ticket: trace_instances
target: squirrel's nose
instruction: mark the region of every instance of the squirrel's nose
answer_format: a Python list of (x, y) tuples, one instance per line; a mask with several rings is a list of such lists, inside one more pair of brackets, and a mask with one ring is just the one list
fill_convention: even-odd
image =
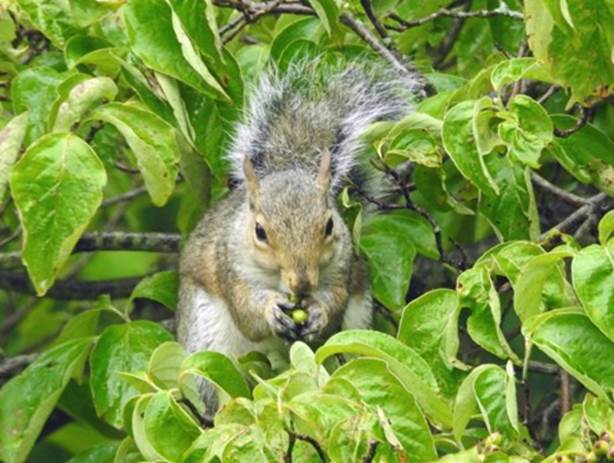
[(312, 288), (312, 286), (309, 281), (305, 278), (293, 278), (290, 282), (290, 289), (294, 294), (299, 295), (305, 295), (309, 293)]

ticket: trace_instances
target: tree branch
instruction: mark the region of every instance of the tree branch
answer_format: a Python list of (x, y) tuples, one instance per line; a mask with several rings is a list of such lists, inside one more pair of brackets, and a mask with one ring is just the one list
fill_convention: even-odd
[(506, 16), (514, 19), (523, 20), (523, 14), (519, 12), (508, 9), (502, 5), (498, 8), (494, 10), (480, 10), (472, 11), (452, 10), (445, 8), (439, 10), (427, 16), (413, 20), (406, 20), (394, 13), (390, 14), (389, 17), (401, 25), (405, 29), (416, 27), (427, 23), (441, 17), (449, 17), (465, 19), (474, 17), (485, 18), (497, 16)]
[(377, 53), (385, 60), (390, 63), (393, 67), (395, 69), (403, 75), (410, 75), (419, 78), (421, 87), (426, 87), (426, 82), (424, 79), (412, 66), (408, 67), (397, 58), (387, 47), (382, 44), (364, 24), (350, 13), (345, 12), (340, 15), (340, 21), (351, 29), (373, 49)]
[(1, 360), (0, 361), (0, 378), (5, 377), (9, 377), (13, 376), (34, 361), (39, 355), (38, 353), (29, 354), (19, 355), (12, 357), (7, 357)]
[(592, 213), (595, 208), (598, 207), (601, 202), (608, 198), (607, 193), (600, 193), (589, 198), (588, 199), (586, 204), (578, 209), (561, 222), (540, 236), (540, 241), (542, 241), (552, 232), (556, 230), (560, 232), (564, 232), (568, 230), (576, 224)]
[[(112, 298), (125, 298), (129, 296), (136, 285), (142, 280), (144, 276), (131, 278), (96, 281), (62, 280), (56, 282), (47, 292), (46, 297), (61, 300), (94, 300), (103, 294), (107, 294)], [(27, 274), (23, 272), (0, 272), (0, 289), (9, 290), (19, 293), (36, 295), (36, 292)]]
[(534, 171), (531, 175), (531, 178), (535, 184), (539, 186), (543, 190), (551, 194), (568, 203), (580, 206), (585, 205), (590, 203), (590, 199), (579, 196), (558, 187), (536, 173)]
[(574, 126), (567, 129), (559, 129), (555, 127), (554, 131), (555, 135), (561, 138), (565, 138), (570, 136), (578, 131), (588, 123), (590, 111), (588, 109), (578, 105), (580, 112), (580, 116)]
[[(96, 232), (84, 234), (75, 246), (73, 253), (83, 252), (119, 250), (136, 251), (145, 251), (167, 253), (175, 253), (179, 250), (180, 234), (156, 233), (116, 232)], [(8, 269), (21, 267), (21, 253), (18, 252), (0, 253), (0, 269)]]

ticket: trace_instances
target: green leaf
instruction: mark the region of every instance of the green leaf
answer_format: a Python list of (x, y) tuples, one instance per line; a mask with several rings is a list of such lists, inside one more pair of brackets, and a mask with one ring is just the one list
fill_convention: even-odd
[(426, 414), (440, 424), (451, 425), (451, 412), (445, 399), (441, 397), (433, 374), (427, 362), (412, 349), (394, 338), (383, 333), (366, 330), (350, 330), (335, 334), (321, 347), (316, 351), (316, 360), (319, 364), (332, 355), (339, 353), (353, 353), (385, 360), (392, 372), (413, 395)]
[(152, 396), (145, 409), (143, 422), (145, 435), (152, 448), (166, 460), (176, 463), (181, 463), (183, 454), (201, 433), (198, 423), (178, 404), (169, 391), (160, 391)]
[(219, 97), (228, 98), (222, 87), (210, 73), (198, 55), (177, 16), (173, 17), (171, 9), (164, 0), (131, 0), (123, 10), (126, 30), (131, 46), (131, 50), (150, 68), (178, 79), (210, 97)]
[(187, 356), (186, 352), (181, 345), (175, 342), (166, 342), (158, 347), (154, 350), (149, 361), (147, 372), (149, 377), (153, 379), (158, 385), (166, 389), (177, 388), (181, 365)]
[(107, 77), (98, 77), (83, 81), (72, 88), (64, 100), (59, 106), (57, 110), (57, 114), (54, 121), (51, 121), (53, 132), (60, 132), (69, 131), (75, 124), (79, 122), (85, 113), (95, 105), (105, 100), (113, 100), (117, 94), (118, 90), (113, 80)]
[(459, 443), (467, 425), (474, 414), (480, 412), (489, 432), (500, 432), (509, 439), (514, 438), (518, 432), (518, 420), (516, 408), (516, 395), (513, 375), (511, 376), (498, 366), (490, 364), (485, 364), (477, 367), (467, 376), (461, 385), (456, 399), (454, 411), (454, 437)]
[(55, 0), (18, 0), (19, 7), (26, 15), (31, 23), (61, 49), (67, 39), (76, 33), (79, 28), (83, 28), (95, 23), (112, 8), (112, 5), (102, 2), (83, 0), (72, 3)]
[(508, 103), (507, 112), (504, 116), (505, 120), (498, 126), (498, 132), (501, 139), (508, 146), (509, 157), (534, 169), (540, 168), (539, 160), (543, 149), (550, 144), (553, 138), (553, 124), (546, 110), (538, 103), (526, 95), (517, 95)]
[(177, 308), (177, 296), (179, 279), (176, 271), (163, 271), (147, 277), (140, 281), (131, 293), (130, 300), (133, 301), (138, 298), (143, 298), (153, 300), (158, 302), (173, 311)]
[(383, 360), (367, 358), (360, 358), (351, 361), (334, 372), (332, 379), (346, 379), (356, 388), (365, 402), (372, 407), (381, 407), (395, 434), (402, 444), (404, 449), (417, 461), (430, 461), (436, 457), (433, 441), (428, 425), (412, 393), (393, 372), (392, 368)]
[(16, 116), (9, 121), (0, 132), (0, 200), (4, 199), (4, 194), (8, 183), (11, 169), (19, 156), (20, 150), (26, 131), (29, 113), (25, 112)]
[[(394, 211), (373, 216), (363, 223), (360, 235), (360, 248), (366, 257), (369, 268), (370, 277), (375, 297), (390, 309), (397, 309), (404, 305), (406, 294), (408, 290), (416, 251), (432, 259), (438, 259), (438, 253), (432, 228), (427, 221), (412, 211)], [(391, 268), (396, 270), (390, 273)]]
[(600, 221), (598, 227), (598, 232), (599, 240), (603, 246), (606, 246), (608, 242), (614, 233), (614, 209), (605, 214)]
[[(592, 183), (603, 191), (611, 195), (613, 194), (611, 175), (614, 164), (614, 142), (603, 132), (591, 124), (587, 124), (568, 137), (554, 139), (551, 152), (566, 170), (581, 182), (586, 183)], [(575, 126), (577, 120), (571, 116), (563, 115), (553, 115), (552, 119), (556, 127), (566, 129)]]
[(537, 62), (535, 58), (531, 57), (519, 57), (500, 62), (492, 71), (491, 76), (491, 81), (494, 88), (498, 91), (502, 89), (502, 87), (518, 80), (527, 79), (551, 83), (552, 79), (549, 74), (547, 69), (541, 64)]
[(496, 154), (491, 154), (485, 158), (489, 171), (494, 172), (494, 178), (499, 187), (499, 193), (495, 194), (490, 191), (482, 190), (479, 205), (480, 212), (487, 218), (498, 238), (502, 241), (520, 239), (537, 239), (540, 233), (539, 224), (539, 217), (535, 201), (529, 170), (511, 161), (505, 157), (501, 157)]
[(71, 377), (80, 375), (91, 345), (91, 338), (81, 338), (66, 342), (44, 353), (22, 372), (4, 385), (0, 391), (0, 459), (9, 463), (20, 463), (24, 462), (49, 416), (54, 408)]
[(172, 340), (172, 336), (165, 330), (155, 323), (143, 320), (107, 327), (103, 332), (90, 358), (90, 368), (91, 372), (90, 385), (95, 406), (98, 414), (115, 427), (121, 427), (123, 423), (122, 410), (125, 404), (138, 392), (120, 377), (119, 372), (134, 373), (145, 369), (152, 353), (160, 344)]
[(457, 280), (457, 290), (459, 297), (460, 306), (470, 308), (471, 313), (467, 321), (467, 330), (472, 339), (480, 346), (489, 352), (503, 359), (512, 359), (516, 364), (521, 362), (507, 342), (500, 327), (501, 319), (501, 309), (499, 297), (488, 271), (483, 265), (479, 265), (462, 273)]
[(610, 430), (614, 429), (614, 408), (606, 401), (598, 398), (590, 394), (587, 394), (582, 404), (583, 414), (590, 428), (595, 434), (599, 435), (605, 430)]
[(614, 342), (614, 242), (607, 246), (592, 245), (583, 249), (574, 256), (571, 269), (574, 288), (589, 318), (610, 340)]
[(614, 388), (614, 364), (611, 360), (614, 356), (614, 343), (609, 339), (591, 322), (587, 316), (577, 310), (559, 309), (542, 314), (532, 318), (523, 324), (523, 334), (542, 351), (573, 376), (592, 392), (599, 397), (607, 400), (607, 391)]
[[(610, 26), (614, 20), (614, 15), (607, 0), (598, 0), (588, 3), (582, 0), (567, 0), (562, 4), (568, 7), (561, 10), (558, 0), (529, 0), (524, 3), (526, 23), (526, 29), (529, 45), (538, 62), (546, 68), (557, 83), (564, 87), (572, 87), (572, 101), (581, 101), (598, 91), (599, 87), (611, 85), (614, 80), (614, 64), (611, 59), (611, 52), (614, 41)], [(595, 15), (595, 10), (604, 14)], [(570, 21), (575, 27), (568, 27)]]
[(565, 283), (562, 262), (564, 258), (571, 257), (571, 253), (564, 251), (553, 251), (549, 253), (538, 255), (530, 259), (522, 268), (518, 279), (514, 289), (514, 308), (519, 318), (523, 322), (536, 315), (544, 311), (549, 306), (544, 303), (547, 302), (546, 291), (559, 292), (559, 296), (564, 293)]
[(100, 444), (92, 448), (82, 452), (70, 459), (67, 463), (114, 463), (116, 453), (119, 446), (119, 441), (112, 441)]
[(465, 101), (453, 107), (446, 114), (443, 124), (442, 134), (444, 147), (461, 174), (483, 192), (498, 194), (499, 189), (485, 163), (476, 146), (473, 130), (473, 117), (476, 107), (476, 101)]
[(38, 294), (43, 296), (53, 284), (57, 275), (67, 260), (80, 236), (94, 215), (102, 200), (102, 191), (107, 179), (103, 165), (89, 145), (78, 137), (69, 133), (45, 135), (30, 147), (13, 169), (10, 181), (12, 194), (19, 212), (21, 222), (24, 230), (23, 251), (22, 258)]
[(483, 156), (489, 154), (494, 148), (503, 143), (499, 136), (497, 129), (500, 122), (498, 112), (502, 109), (489, 97), (484, 97), (476, 102), (472, 119), (472, 128), (478, 153)]
[(174, 128), (153, 113), (136, 105), (127, 103), (110, 103), (96, 109), (92, 114), (91, 118), (105, 121), (113, 125), (119, 130), (134, 153), (146, 186), (153, 203), (158, 206), (164, 205), (174, 190), (180, 155)]
[(338, 22), (339, 12), (335, 0), (309, 0), (309, 3), (315, 11), (320, 20), (321, 20), (324, 27), (329, 36), (333, 35), (338, 27)]
[(223, 62), (224, 59), (222, 53), (223, 44), (219, 36), (215, 8), (211, 0), (182, 0), (167, 0), (173, 11), (181, 23), (186, 33), (199, 51), (208, 58), (214, 62)]
[(429, 363), (441, 389), (446, 396), (451, 397), (455, 394), (459, 382), (464, 374), (456, 368), (465, 367), (456, 358), (459, 347), (458, 328), (458, 318), (460, 309), (456, 292), (448, 289), (436, 289), (428, 292), (413, 300), (404, 308), (397, 335), (398, 339), (414, 350)]
[(93, 65), (101, 74), (111, 77), (115, 77), (119, 72), (123, 62), (121, 57), (125, 54), (125, 50), (120, 47), (115, 47), (109, 42), (101, 38), (84, 35), (75, 35), (68, 40), (64, 49), (64, 57), (67, 67), (70, 69), (74, 68), (81, 64)]
[(241, 374), (233, 362), (227, 357), (220, 353), (211, 351), (201, 352), (190, 355), (181, 365), (181, 378), (187, 375), (195, 375), (206, 379), (215, 385), (224, 398), (224, 395), (231, 397), (250, 397), (250, 391), (248, 386)]
[(49, 113), (54, 102), (57, 96), (56, 87), (63, 81), (64, 76), (52, 68), (44, 66), (38, 67), (30, 67), (19, 73), (11, 82), (11, 98), (15, 112), (19, 113), (29, 110), (28, 125), (23, 145), (27, 146), (38, 138), (47, 131)]

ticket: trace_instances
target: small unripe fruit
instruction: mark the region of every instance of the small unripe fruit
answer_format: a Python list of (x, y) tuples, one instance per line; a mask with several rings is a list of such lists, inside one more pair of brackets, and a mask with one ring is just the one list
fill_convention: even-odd
[(295, 324), (301, 325), (304, 324), (307, 320), (308, 319), (308, 315), (306, 311), (302, 309), (298, 308), (300, 309), (296, 309), (291, 312), (291, 317)]
[(558, 463), (573, 463), (570, 457), (569, 457), (565, 455), (559, 455), (555, 458), (555, 462)]
[(495, 432), (491, 434), (485, 440), (486, 444), (491, 444), (497, 446), (501, 445), (503, 438), (502, 434), (498, 432)]
[(596, 455), (601, 456), (605, 456), (607, 453), (609, 448), (609, 444), (605, 441), (600, 439), (600, 440), (596, 441), (594, 445), (594, 451)]
[(607, 456), (608, 461), (614, 461), (614, 448), (612, 448), (608, 451)]
[(585, 457), (587, 462), (588, 463), (596, 463), (598, 459), (597, 460), (597, 456), (594, 452), (590, 451), (592, 452), (587, 453)]
[(295, 305), (298, 305), (300, 302), (300, 297), (296, 294), (289, 294), (288, 297), (289, 302), (290, 302)]
[(600, 440), (606, 441), (607, 442), (611, 442), (612, 440), (612, 433), (607, 431), (605, 431), (600, 434)]

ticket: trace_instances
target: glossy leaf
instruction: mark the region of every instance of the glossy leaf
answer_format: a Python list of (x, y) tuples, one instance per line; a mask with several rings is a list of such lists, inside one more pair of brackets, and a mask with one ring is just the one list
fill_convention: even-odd
[(417, 461), (431, 461), (436, 455), (432, 438), (428, 425), (410, 390), (398, 378), (384, 360), (363, 358), (351, 361), (334, 372), (332, 379), (344, 378), (348, 380), (358, 391), (365, 402), (373, 407), (381, 407), (390, 424), (393, 431), (409, 455)]
[(109, 326), (104, 330), (97, 343), (90, 358), (90, 366), (91, 374), (90, 385), (97, 413), (113, 426), (119, 427), (123, 425), (122, 409), (129, 400), (136, 395), (137, 391), (120, 377), (120, 372), (134, 373), (145, 369), (151, 354), (160, 344), (172, 340), (171, 335), (157, 324), (149, 321), (136, 321), (125, 324)]
[(77, 136), (68, 133), (49, 134), (31, 145), (12, 171), (10, 180), (12, 195), (19, 210), (20, 218), (24, 230), (23, 259), (38, 295), (43, 295), (53, 284), (55, 279), (70, 255), (76, 243), (97, 210), (102, 200), (102, 191), (107, 179), (103, 165), (89, 145)]
[(476, 105), (475, 101), (464, 101), (447, 112), (443, 124), (442, 136), (445, 149), (460, 172), (466, 178), (482, 191), (497, 194), (499, 189), (485, 163), (484, 157), (479, 153), (476, 146), (472, 128), (472, 121)]
[(81, 338), (66, 342), (44, 353), (20, 374), (5, 384), (0, 391), (0, 458), (8, 463), (21, 463), (25, 461), (28, 454), (71, 377), (80, 375), (91, 345), (91, 338)]
[(532, 318), (524, 324), (523, 331), (529, 340), (566, 370), (598, 397), (607, 398), (606, 392), (614, 387), (614, 365), (610, 360), (614, 354), (614, 343), (609, 339), (591, 322), (587, 316), (577, 310), (569, 310), (561, 309), (548, 312)]
[(26, 130), (29, 113), (25, 112), (10, 120), (0, 131), (0, 199), (4, 199), (4, 194), (8, 185), (11, 168), (18, 158)]
[(614, 242), (606, 246), (592, 245), (583, 249), (575, 255), (572, 264), (572, 276), (574, 288), (590, 320), (614, 343)]
[(176, 134), (174, 129), (157, 115), (136, 105), (125, 103), (110, 103), (97, 109), (91, 114), (91, 119), (98, 119), (112, 124), (119, 130), (134, 153), (146, 186), (153, 203), (158, 206), (164, 205), (174, 189), (180, 155), (176, 140)]
[(124, 10), (124, 18), (127, 33), (133, 52), (137, 55), (151, 68), (180, 80), (206, 95), (214, 97), (220, 95), (225, 96), (225, 92), (213, 77), (199, 58), (176, 15), (174, 22), (171, 9), (164, 0), (131, 0)]
[(451, 397), (455, 394), (458, 383), (464, 374), (456, 368), (463, 367), (456, 357), (459, 348), (458, 327), (458, 318), (460, 310), (457, 293), (451, 290), (439, 289), (429, 292), (413, 300), (404, 308), (397, 335), (398, 339), (416, 351), (420, 356), (428, 361), (439, 384), (444, 394)]
[(359, 330), (351, 330), (339, 333), (331, 337), (316, 353), (316, 361), (320, 363), (332, 355), (339, 353), (354, 353), (377, 358), (384, 360), (393, 373), (412, 394), (427, 415), (438, 422), (448, 426), (451, 422), (451, 415), (447, 403), (440, 395), (435, 378), (427, 362), (413, 350), (390, 336), (375, 331)]
[(138, 298), (143, 298), (153, 300), (159, 302), (172, 311), (176, 309), (177, 303), (178, 281), (178, 276), (176, 272), (172, 271), (163, 271), (145, 278), (139, 282), (132, 292), (130, 298), (133, 301)]

